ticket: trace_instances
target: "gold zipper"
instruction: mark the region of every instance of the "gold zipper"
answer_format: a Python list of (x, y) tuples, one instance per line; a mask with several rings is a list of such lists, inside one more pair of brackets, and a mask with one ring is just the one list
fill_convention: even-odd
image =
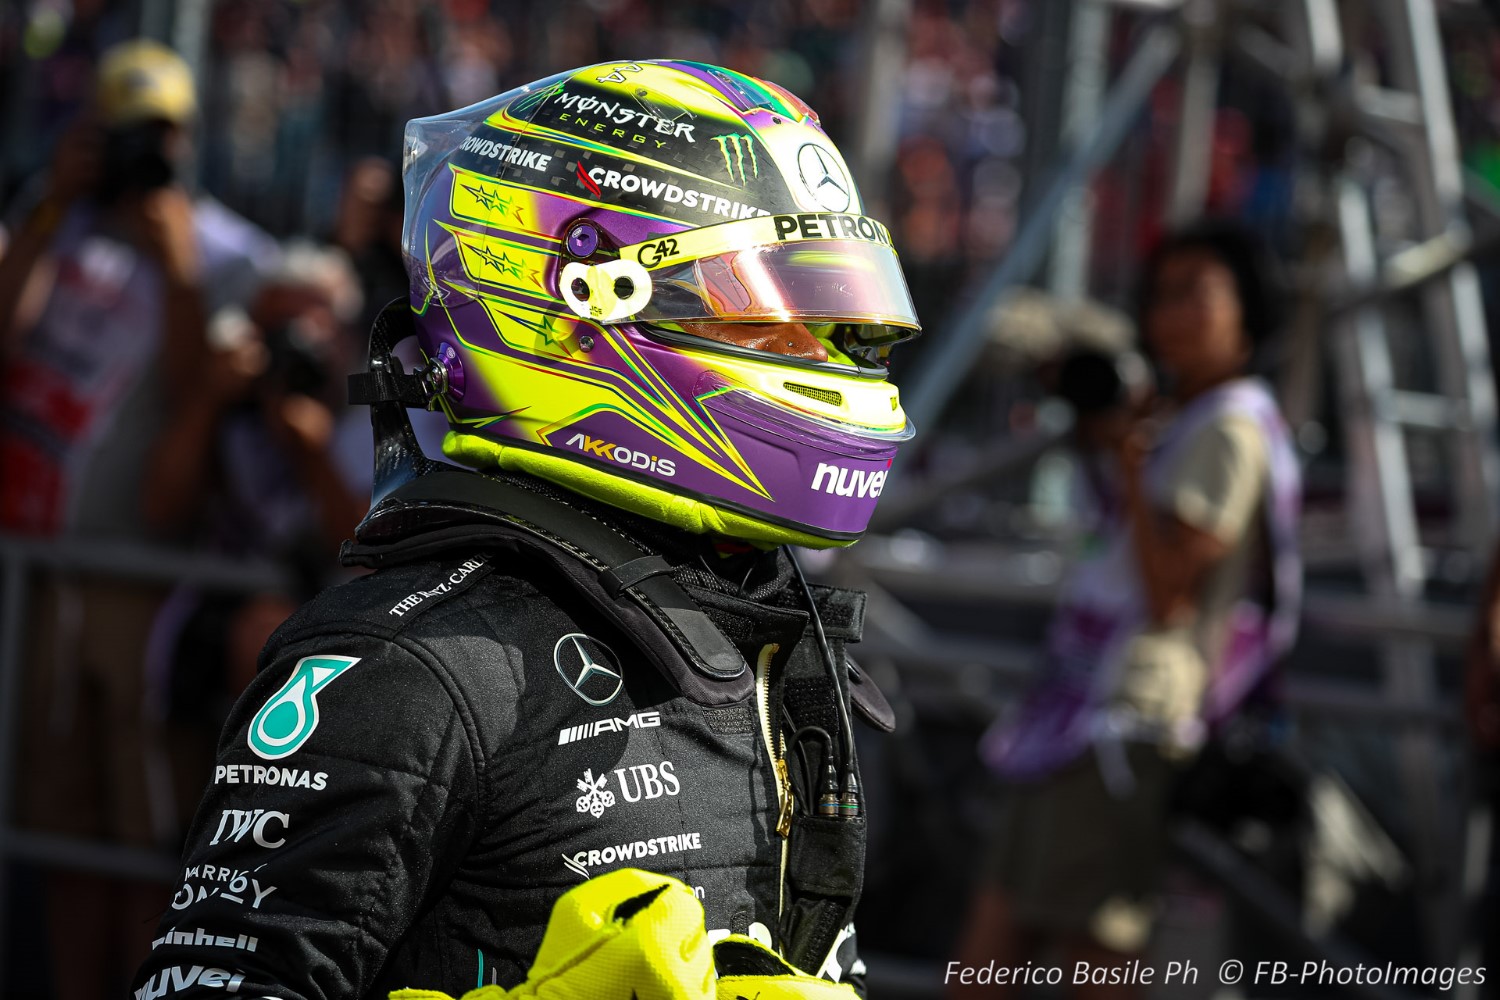
[(771, 661), (779, 649), (779, 644), (767, 644), (762, 648), (757, 664), (757, 699), (764, 742), (776, 773), (779, 810), (777, 833), (784, 837), (789, 835), (793, 802), (791, 785), (782, 743), (782, 735), (772, 719), (769, 695), (769, 674)]
[(779, 788), (785, 789), (785, 793), (781, 800), (781, 806), (776, 830), (779, 835), (784, 838), (788, 837), (791, 828), (792, 814), (792, 796), (790, 780), (787, 766), (784, 758), (780, 757), (774, 759)]
[(769, 676), (771, 660), (779, 650), (779, 644), (768, 644), (762, 647), (757, 663), (756, 691), (763, 739), (775, 771), (779, 811), (776, 830), (781, 839), (780, 874), (778, 889), (778, 917), (784, 905), (784, 899), (788, 838), (791, 826), (793, 803), (793, 795), (779, 727), (773, 725), (769, 695)]

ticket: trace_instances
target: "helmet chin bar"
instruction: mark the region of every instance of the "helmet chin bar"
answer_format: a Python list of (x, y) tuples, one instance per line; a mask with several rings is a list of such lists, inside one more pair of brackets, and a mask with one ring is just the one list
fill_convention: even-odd
[(624, 258), (595, 264), (574, 261), (565, 265), (561, 272), (559, 284), (562, 297), (572, 311), (580, 317), (603, 323), (616, 323), (640, 312), (650, 301), (652, 290), (650, 274), (640, 263)]

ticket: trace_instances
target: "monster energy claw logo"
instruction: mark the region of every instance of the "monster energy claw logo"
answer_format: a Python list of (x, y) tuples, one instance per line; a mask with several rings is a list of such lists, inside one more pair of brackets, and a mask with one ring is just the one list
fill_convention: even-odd
[[(746, 182), (745, 164), (747, 152), (752, 175), (758, 177), (758, 164), (753, 140), (748, 136), (732, 133), (713, 137), (713, 141), (719, 144), (724, 163), (731, 179), (737, 178), (742, 185)], [(733, 150), (733, 160), (731, 160), (731, 150)]]
[(356, 657), (321, 655), (305, 657), (298, 661), (287, 681), (257, 712), (250, 725), (247, 744), (256, 755), (267, 760), (281, 759), (295, 753), (315, 730), (319, 722), (317, 694), (360, 660)]

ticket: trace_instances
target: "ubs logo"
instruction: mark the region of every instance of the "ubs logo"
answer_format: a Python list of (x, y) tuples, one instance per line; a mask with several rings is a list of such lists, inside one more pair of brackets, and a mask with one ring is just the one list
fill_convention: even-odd
[(554, 660), (557, 671), (572, 691), (588, 704), (598, 707), (606, 706), (614, 701), (623, 687), (623, 679), (617, 660), (611, 649), (598, 640), (581, 633), (570, 633), (560, 638), (554, 648)]
[[(680, 784), (671, 761), (663, 761), (658, 764), (641, 764), (614, 770), (618, 789), (625, 800), (631, 803), (661, 798), (665, 796), (674, 797), (680, 793)], [(583, 777), (575, 782), (577, 790), (584, 793), (575, 800), (576, 812), (590, 814), (597, 820), (606, 810), (616, 805), (616, 795), (608, 787), (610, 779), (603, 772), (596, 778), (590, 769), (585, 771)]]
[(829, 151), (814, 143), (807, 143), (800, 148), (797, 159), (801, 180), (815, 201), (824, 209), (831, 212), (846, 212), (852, 203), (852, 184), (834, 156)]

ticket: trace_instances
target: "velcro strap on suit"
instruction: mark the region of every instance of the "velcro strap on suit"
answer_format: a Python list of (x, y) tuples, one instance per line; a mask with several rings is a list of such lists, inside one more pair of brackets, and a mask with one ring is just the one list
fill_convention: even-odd
[(604, 571), (599, 574), (600, 582), (611, 597), (618, 598), (622, 592), (638, 585), (653, 576), (670, 573), (672, 566), (660, 555), (648, 555)]

